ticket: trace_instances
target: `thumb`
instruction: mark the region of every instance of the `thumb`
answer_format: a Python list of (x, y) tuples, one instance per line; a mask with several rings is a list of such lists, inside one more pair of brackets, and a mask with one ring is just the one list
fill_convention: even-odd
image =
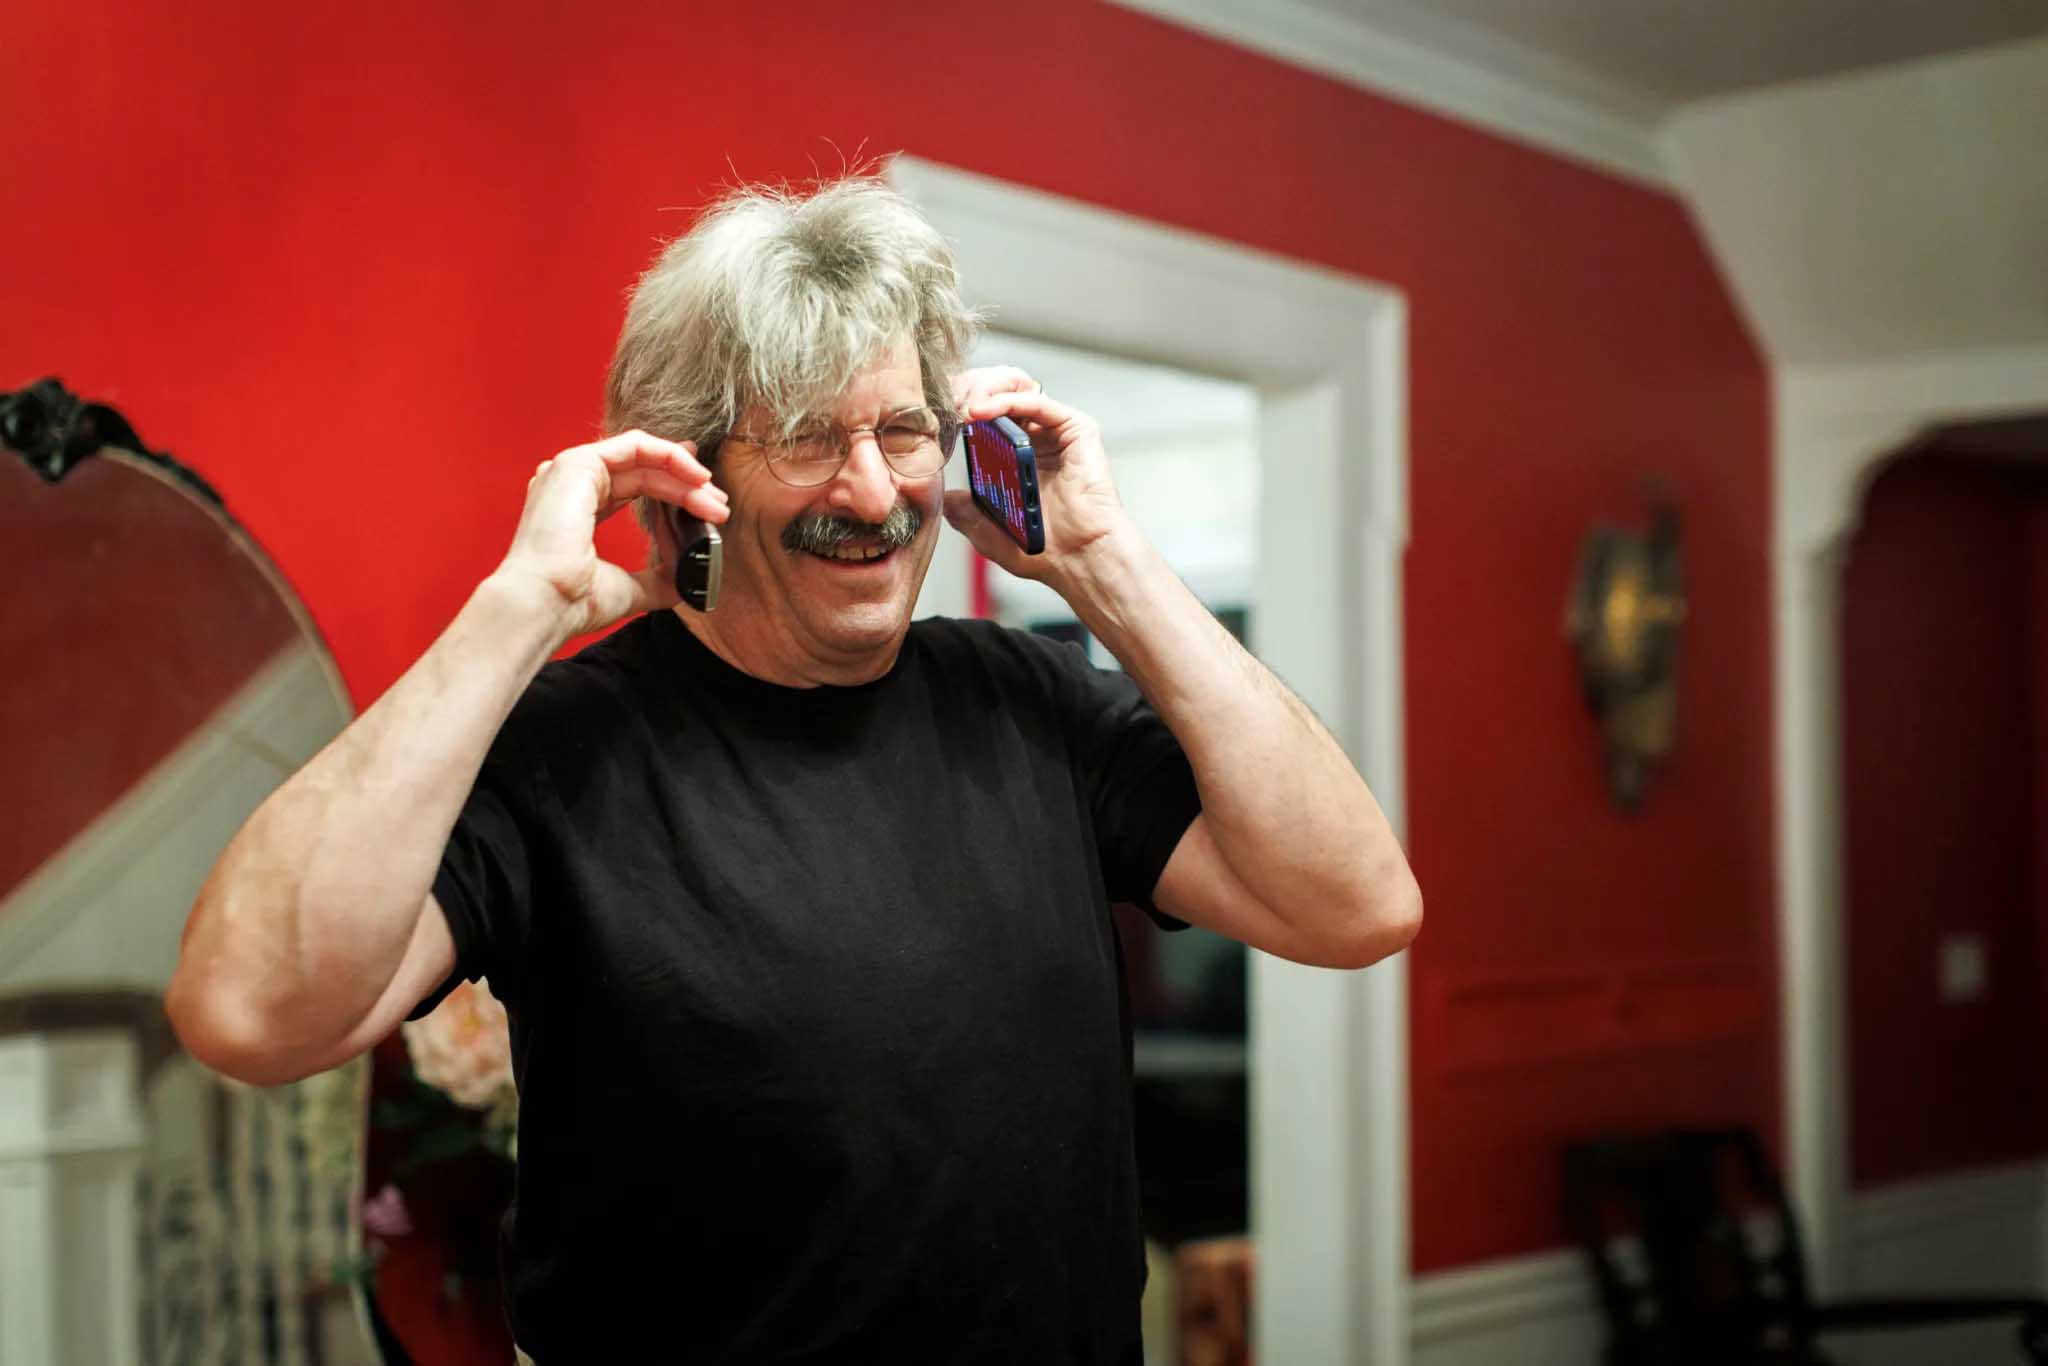
[(970, 492), (956, 489), (946, 491), (943, 501), (943, 513), (954, 529), (966, 537), (975, 550), (999, 567), (1020, 577), (1034, 577), (1026, 570), (1031, 558), (976, 505)]
[(635, 587), (637, 601), (634, 609), (639, 612), (665, 610), (678, 604), (682, 600), (675, 586), (673, 568), (665, 563), (657, 563), (629, 575)]

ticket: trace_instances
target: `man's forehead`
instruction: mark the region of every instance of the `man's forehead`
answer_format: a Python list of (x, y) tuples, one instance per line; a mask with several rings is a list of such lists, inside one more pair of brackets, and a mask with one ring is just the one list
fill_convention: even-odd
[(924, 406), (925, 399), (921, 389), (902, 389), (895, 386), (879, 390), (863, 390), (857, 386), (842, 393), (828, 410), (814, 415), (829, 420), (862, 421)]
[[(926, 406), (921, 359), (914, 346), (902, 341), (852, 376), (829, 402), (794, 416), (856, 423), (903, 410)], [(748, 415), (777, 419), (788, 415), (771, 411), (757, 401), (747, 406)]]
[(924, 398), (921, 392), (911, 391), (906, 393), (896, 393), (891, 396), (885, 396), (878, 401), (869, 405), (881, 413), (885, 414), (923, 406)]
[[(878, 399), (871, 397), (864, 401), (845, 394), (827, 409), (798, 415), (800, 420), (835, 421), (858, 423), (928, 406), (922, 392), (887, 393)], [(777, 420), (777, 416), (760, 403), (748, 405), (742, 419)]]
[(916, 406), (923, 401), (922, 379), (915, 352), (906, 356), (899, 354), (858, 374), (842, 391), (834, 405), (835, 409), (854, 407), (880, 408), (885, 411), (901, 407)]

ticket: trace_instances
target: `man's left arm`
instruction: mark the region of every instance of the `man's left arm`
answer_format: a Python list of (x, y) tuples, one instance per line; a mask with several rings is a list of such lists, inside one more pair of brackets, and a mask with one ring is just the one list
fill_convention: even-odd
[(1422, 898), (1403, 851), (1371, 791), (1336, 741), (1302, 702), (1229, 634), (1185, 586), (1122, 511), (1093, 420), (1040, 393), (1013, 391), (980, 396), (969, 407), (976, 419), (1004, 413), (1025, 426), (1038, 456), (1048, 545), (1042, 556), (1025, 556), (957, 490), (947, 496), (946, 515), (984, 554), (1009, 571), (1044, 581), (1059, 591), (1091, 633), (1115, 655), (1182, 746), (1193, 769), (1203, 808), (1169, 857), (1152, 897), (1160, 910), (1294, 961), (1334, 967), (1360, 967), (1405, 948), (1419, 930)]

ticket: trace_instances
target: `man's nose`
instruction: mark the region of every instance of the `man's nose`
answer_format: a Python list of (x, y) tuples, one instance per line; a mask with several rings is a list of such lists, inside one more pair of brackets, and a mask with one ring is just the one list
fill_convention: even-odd
[(861, 431), (853, 434), (847, 459), (833, 480), (828, 502), (834, 509), (865, 522), (878, 523), (884, 520), (897, 501), (897, 490), (893, 472), (883, 456), (879, 443), (872, 432)]

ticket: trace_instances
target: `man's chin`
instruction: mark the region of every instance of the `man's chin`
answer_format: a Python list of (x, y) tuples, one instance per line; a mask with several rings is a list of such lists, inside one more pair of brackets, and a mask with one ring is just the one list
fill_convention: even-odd
[(894, 648), (907, 628), (910, 613), (907, 605), (892, 601), (849, 605), (836, 611), (819, 611), (808, 614), (812, 637), (836, 654), (855, 657)]
[(812, 639), (837, 654), (857, 656), (871, 651), (895, 648), (906, 629), (929, 561), (929, 549), (914, 543), (896, 548), (878, 560), (856, 564), (841, 563), (799, 551), (794, 553), (797, 581), (789, 584), (790, 598)]
[[(880, 582), (881, 574), (865, 582), (849, 582), (844, 579), (820, 593), (810, 594), (799, 612), (815, 638), (840, 650), (853, 651), (893, 643), (907, 625), (914, 599), (896, 575), (881, 571), (888, 576)], [(826, 573), (840, 578), (836, 572), (827, 568)]]

